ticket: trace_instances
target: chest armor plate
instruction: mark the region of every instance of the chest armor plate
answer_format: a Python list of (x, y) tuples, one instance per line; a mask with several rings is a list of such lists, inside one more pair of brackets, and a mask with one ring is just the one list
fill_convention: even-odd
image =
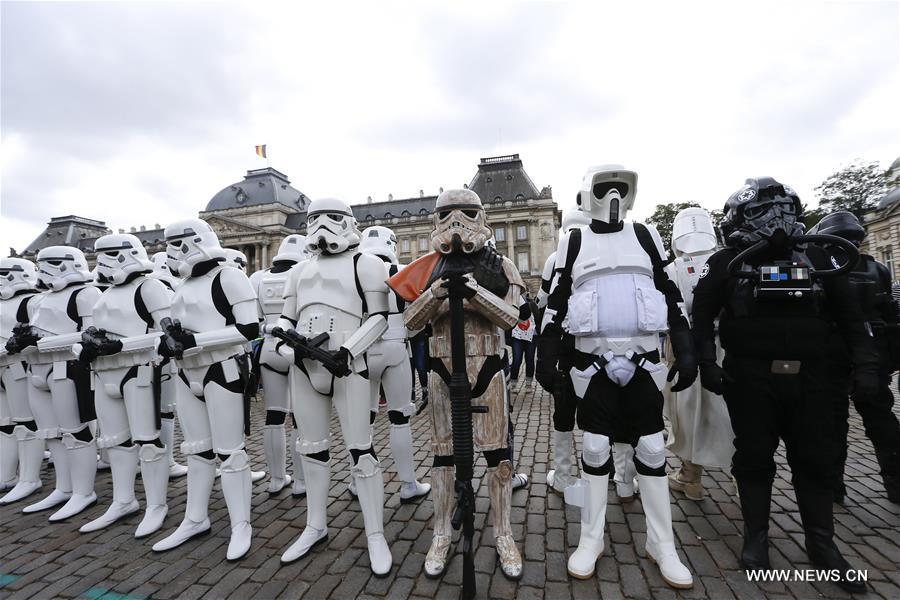
[(606, 274), (641, 274), (652, 278), (653, 273), (651, 260), (640, 244), (631, 223), (625, 223), (621, 232), (597, 234), (586, 228), (582, 230), (581, 246), (572, 269), (573, 285), (577, 288), (587, 280)]
[[(12, 330), (17, 324), (17, 316), (21, 303), (26, 299), (34, 295), (24, 294), (5, 300), (0, 299), (0, 339), (4, 342), (10, 337)], [(37, 301), (31, 300), (32, 305)]]
[(215, 306), (211, 289), (215, 277), (223, 267), (217, 267), (205, 275), (186, 279), (176, 290), (171, 309), (172, 318), (181, 322), (183, 328), (195, 332), (211, 331), (226, 327), (226, 320), (218, 311)]
[(276, 323), (282, 312), (284, 304), (284, 300), (283, 296), (286, 283), (290, 270), (279, 273), (273, 273), (269, 270), (266, 270), (259, 283), (257, 293), (258, 301), (264, 315), (266, 324), (272, 325)]
[(138, 315), (135, 303), (135, 298), (139, 283), (137, 281), (124, 285), (110, 287), (103, 293), (93, 309), (93, 316), (94, 326), (107, 331), (120, 337), (128, 337), (147, 333), (147, 323)]
[(363, 318), (362, 300), (356, 287), (353, 254), (345, 253), (337, 256), (320, 256), (307, 262), (304, 266), (297, 280), (297, 323), (296, 330), (303, 335), (312, 335), (324, 332), (330, 334), (329, 349), (335, 349), (361, 325)]
[(59, 291), (49, 292), (44, 295), (34, 315), (32, 324), (46, 334), (55, 335), (77, 332), (77, 323), (71, 319), (67, 313), (67, 309), (71, 295), (76, 291), (83, 288), (83, 286), (76, 286)]
[(683, 256), (675, 259), (673, 264), (676, 275), (676, 282), (685, 304), (685, 311), (689, 314), (691, 313), (694, 289), (695, 289), (700, 279), (705, 265), (712, 253), (693, 256)]

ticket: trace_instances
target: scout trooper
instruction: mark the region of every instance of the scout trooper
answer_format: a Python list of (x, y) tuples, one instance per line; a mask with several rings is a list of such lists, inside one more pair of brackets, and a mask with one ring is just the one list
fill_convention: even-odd
[[(701, 500), (704, 493), (701, 478), (703, 467), (729, 468), (734, 450), (734, 438), (726, 405), (722, 397), (702, 388), (700, 381), (696, 381), (689, 388), (680, 392), (666, 393), (666, 415), (672, 427), (672, 434), (668, 440), (668, 448), (681, 459), (682, 467), (669, 475), (670, 488), (683, 492), (688, 499)], [(681, 210), (676, 216), (673, 223), (671, 249), (676, 258), (666, 269), (669, 276), (677, 285), (684, 301), (684, 311), (687, 316), (691, 313), (694, 289), (699, 281), (707, 261), (716, 251), (717, 241), (713, 224), (709, 214), (702, 208), (692, 207)], [(725, 355), (719, 350), (719, 361)]]
[[(167, 357), (161, 359), (158, 365), (160, 372), (160, 413), (161, 419), (160, 438), (166, 450), (170, 478), (179, 478), (187, 475), (187, 468), (174, 459), (175, 406), (174, 383), (173, 378), (178, 376), (178, 370), (176, 362)], [(177, 261), (170, 260), (165, 252), (158, 252), (152, 255), (153, 271), (147, 277), (159, 280), (166, 286), (170, 300), (174, 293), (175, 288), (180, 284), (182, 280), (178, 273)]]
[[(480, 198), (472, 190), (443, 191), (436, 202), (432, 243), (440, 258), (424, 280), (413, 286), (422, 293), (405, 309), (404, 316), (408, 329), (419, 329), (431, 322), (433, 334), (429, 341), (432, 370), (436, 376), (429, 379), (432, 426), (434, 527), (432, 543), (424, 564), (426, 576), (437, 577), (445, 570), (452, 539), (451, 519), (455, 499), (451, 403), (448, 387), (452, 365), (448, 280), (443, 279), (445, 267), (450, 260), (467, 262), (475, 270), (463, 276), (466, 343), (466, 364), (472, 391), (472, 406), (487, 406), (487, 412), (472, 414), (474, 444), (484, 454), (487, 464), (486, 481), (489, 492), (497, 554), (505, 577), (518, 580), (522, 574), (522, 559), (514, 541), (510, 524), (512, 464), (509, 457), (508, 399), (501, 357), (504, 346), (504, 331), (517, 325), (524, 282), (512, 262), (485, 245), (491, 235)], [(415, 272), (412, 264), (396, 277)]]
[(39, 251), (37, 258), (40, 280), (50, 289), (43, 296), (29, 323), (31, 332), (38, 341), (38, 351), (27, 353), (31, 375), (28, 393), (29, 404), (38, 427), (37, 437), (45, 440), (52, 456), (56, 477), (56, 488), (46, 498), (22, 510), (27, 513), (45, 510), (64, 502), (64, 506), (50, 516), (50, 521), (59, 521), (72, 517), (95, 503), (94, 482), (97, 466), (97, 452), (93, 429), (95, 417), (89, 369), (76, 361), (71, 345), (81, 337), (77, 333), (92, 325), (91, 312), (101, 292), (90, 284), (93, 279), (81, 249), (64, 246), (50, 246)]
[[(260, 373), (266, 410), (266, 423), (263, 429), (264, 449), (270, 477), (268, 492), (274, 495), (290, 484), (293, 496), (302, 496), (306, 493), (301, 460), (296, 448), (298, 430), (295, 426), (291, 446), (293, 451), (294, 477), (288, 475), (286, 469), (286, 437), (285, 426), (286, 416), (291, 410), (289, 378), (290, 360), (276, 351), (277, 339), (266, 333), (259, 357)], [(250, 279), (256, 292), (260, 320), (267, 326), (275, 326), (283, 311), (285, 285), (291, 268), (308, 258), (305, 246), (305, 236), (293, 234), (287, 236), (281, 243), (271, 268), (255, 272)]]
[(634, 201), (638, 174), (614, 164), (588, 170), (580, 192), (582, 208), (592, 219), (590, 226), (567, 233), (560, 241), (556, 261), (557, 269), (543, 321), (545, 331), (558, 331), (567, 316), (567, 330), (576, 338), (570, 373), (574, 392), (579, 399), (577, 414), (579, 427), (583, 430), (582, 475), (579, 485), (566, 488), (566, 500), (582, 508), (579, 546), (568, 560), (568, 573), (575, 578), (591, 578), (603, 548), (608, 479), (612, 466), (610, 444), (613, 434), (631, 439), (647, 526), (646, 552), (659, 565), (663, 579), (672, 587), (692, 587), (692, 577), (675, 552), (665, 460), (661, 391), (667, 378), (659, 356), (659, 332), (669, 330), (676, 357), (669, 379), (679, 376), (673, 391), (682, 391), (696, 379), (696, 364), (690, 331), (680, 306), (682, 298), (664, 271), (666, 255), (656, 229), (623, 220)]
[(306, 247), (312, 257), (291, 270), (284, 292), (285, 302), (280, 327), (310, 339), (327, 333), (328, 339), (320, 346), (332, 359), (328, 367), (324, 361), (306, 358), (296, 348), (290, 374), (295, 420), (300, 426), (299, 448), (307, 487), (307, 524), (301, 535), (282, 556), (282, 562), (292, 562), (307, 554), (313, 546), (327, 538), (326, 514), (330, 484), (330, 417), (333, 406), (337, 411), (344, 439), (354, 463), (351, 473), (355, 480), (365, 526), (371, 569), (376, 576), (386, 576), (390, 570), (392, 557), (383, 533), (384, 483), (381, 467), (373, 449), (372, 430), (369, 422), (370, 386), (364, 375), (366, 368), (366, 353), (388, 328), (387, 316), (389, 312), (387, 270), (380, 258), (359, 252), (360, 233), (350, 207), (338, 199), (318, 199), (309, 205)]
[(21, 356), (7, 352), (4, 348), (17, 324), (29, 322), (40, 300), (37, 270), (32, 262), (17, 258), (5, 258), (0, 261), (0, 364), (0, 491), (8, 491), (0, 500), (0, 504), (8, 504), (23, 499), (41, 488), (40, 469), (43, 456), (44, 441), (36, 435), (37, 427), (28, 402), (28, 385), (27, 364)]
[(147, 502), (145, 514), (134, 535), (140, 539), (159, 530), (168, 511), (166, 496), (169, 474), (167, 450), (160, 438), (159, 411), (157, 404), (159, 377), (155, 364), (161, 319), (169, 316), (171, 293), (160, 280), (146, 277), (152, 270), (152, 265), (139, 239), (130, 233), (101, 236), (95, 243), (98, 274), (108, 286), (92, 309), (93, 325), (85, 330), (82, 342), (76, 347), (81, 361), (93, 363), (95, 404), (101, 433), (97, 440), (98, 447), (108, 449), (113, 483), (113, 502), (102, 516), (80, 528), (83, 533), (102, 529), (139, 510), (140, 506), (134, 494), (135, 478), (139, 461)]
[(252, 532), (250, 523), (251, 479), (249, 458), (244, 445), (245, 414), (244, 393), (247, 379), (239, 359), (243, 352), (242, 344), (257, 337), (259, 330), (254, 293), (246, 275), (223, 264), (225, 253), (215, 234), (206, 222), (198, 219), (189, 219), (169, 225), (165, 231), (168, 255), (178, 260), (179, 273), (186, 279), (176, 290), (171, 309), (173, 322), (162, 336), (159, 348), (160, 354), (176, 358), (180, 368), (179, 376), (175, 378), (175, 397), (184, 436), (182, 452), (188, 455), (187, 502), (184, 519), (176, 531), (153, 546), (154, 551), (170, 550), (196, 536), (209, 532), (208, 505), (216, 470), (216, 455), (221, 459), (221, 484), (231, 522), (231, 537), (227, 552), (227, 560), (238, 560), (249, 550)]
[[(372, 422), (377, 413), (379, 394), (382, 387), (388, 404), (388, 417), (390, 421), (390, 447), (401, 484), (399, 501), (406, 503), (428, 494), (431, 488), (430, 484), (419, 483), (415, 476), (410, 418), (417, 410), (412, 401), (413, 379), (408, 341), (410, 334), (403, 320), (404, 300), (392, 291), (389, 298), (388, 328), (380, 340), (371, 346), (366, 355), (371, 389), (372, 411)], [(389, 228), (374, 226), (364, 230), (360, 250), (378, 257), (388, 266), (388, 275), (392, 276), (401, 270), (396, 254), (396, 236)]]

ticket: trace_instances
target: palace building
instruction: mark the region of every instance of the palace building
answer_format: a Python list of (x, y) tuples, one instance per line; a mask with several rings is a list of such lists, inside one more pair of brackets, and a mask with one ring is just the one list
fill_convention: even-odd
[[(478, 193), (485, 207), (488, 221), (493, 230), (498, 251), (510, 258), (520, 270), (532, 294), (536, 293), (544, 261), (557, 248), (561, 214), (554, 200), (550, 186), (538, 188), (526, 172), (518, 154), (481, 159), (467, 187)], [(224, 246), (240, 250), (248, 257), (248, 272), (268, 267), (282, 239), (292, 233), (305, 234), (307, 208), (311, 199), (292, 185), (287, 175), (273, 168), (249, 170), (243, 180), (227, 186), (213, 195), (199, 215), (212, 226)], [(400, 262), (405, 264), (431, 251), (432, 215), (437, 196), (420, 191), (417, 197), (375, 202), (369, 200), (351, 206), (362, 230), (374, 224), (391, 228), (397, 235)], [(32, 259), (41, 248), (53, 245), (73, 245), (83, 250), (91, 261), (93, 244), (97, 238), (111, 232), (102, 221), (71, 215), (52, 218), (44, 231), (19, 256)], [(165, 249), (163, 226), (156, 224), (152, 229), (132, 227), (129, 232), (141, 239), (151, 254)]]
[(864, 224), (868, 234), (861, 246), (861, 251), (872, 256), (887, 266), (895, 281), (900, 275), (900, 227), (900, 156), (891, 165), (888, 170), (886, 176), (889, 191), (879, 201), (875, 209), (865, 215)]

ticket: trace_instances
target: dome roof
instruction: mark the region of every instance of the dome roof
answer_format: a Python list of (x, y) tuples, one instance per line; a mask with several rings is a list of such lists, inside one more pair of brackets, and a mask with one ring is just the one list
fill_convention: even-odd
[(877, 206), (876, 210), (881, 210), (889, 207), (899, 201), (900, 201), (900, 186), (898, 186), (889, 191), (886, 195), (879, 200)]
[(296, 211), (305, 212), (310, 200), (306, 195), (291, 186), (287, 176), (272, 168), (268, 167), (263, 169), (249, 170), (244, 180), (226, 187), (213, 196), (206, 206), (205, 211), (213, 211), (276, 203), (282, 204)]

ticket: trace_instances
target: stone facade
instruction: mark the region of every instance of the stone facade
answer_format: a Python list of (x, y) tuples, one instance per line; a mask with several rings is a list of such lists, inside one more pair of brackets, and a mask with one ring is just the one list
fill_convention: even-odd
[(864, 222), (867, 230), (867, 236), (861, 246), (861, 251), (871, 255), (877, 260), (885, 264), (890, 270), (894, 279), (900, 279), (900, 156), (892, 164), (887, 173), (887, 180), (890, 188), (888, 192), (879, 202), (876, 209), (866, 214)]

